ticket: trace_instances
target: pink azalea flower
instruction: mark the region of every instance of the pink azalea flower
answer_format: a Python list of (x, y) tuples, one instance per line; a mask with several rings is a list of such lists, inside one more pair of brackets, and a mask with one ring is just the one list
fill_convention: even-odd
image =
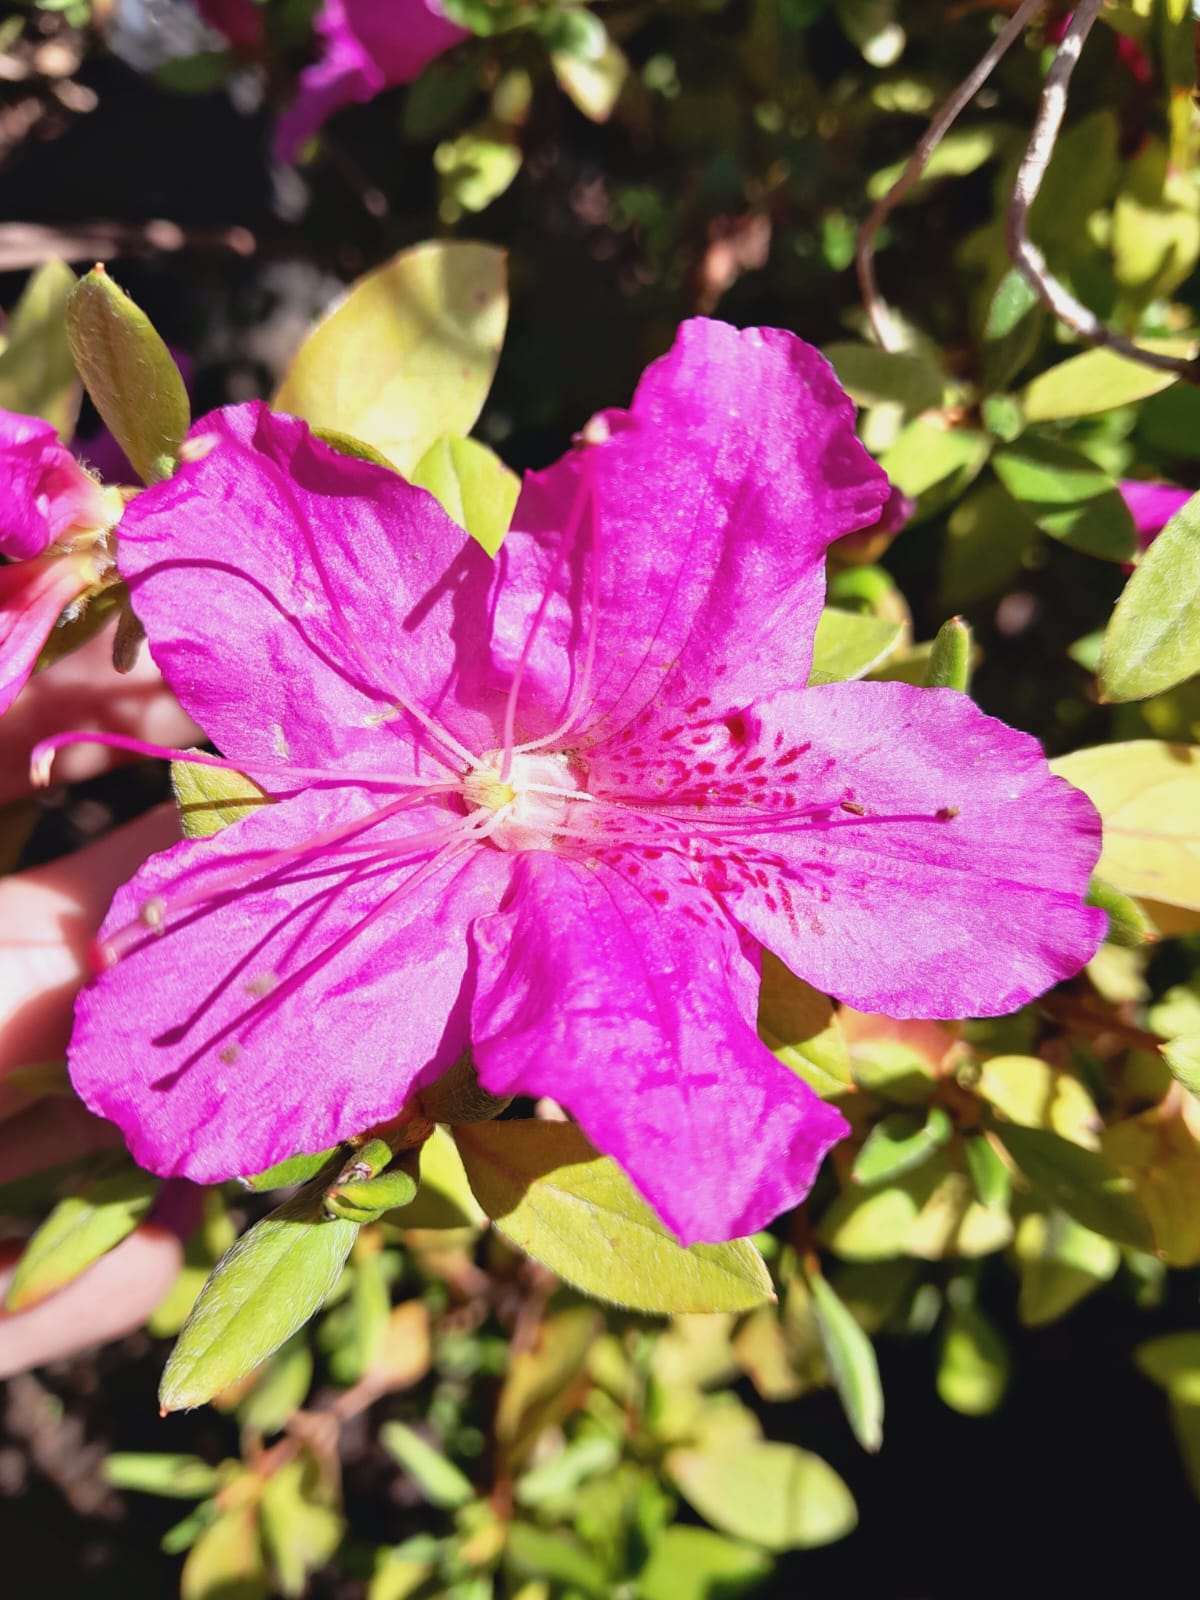
[(0, 566), (0, 713), (6, 711), (28, 678), (57, 620), (111, 565), (103, 537), (118, 512), (110, 497), (81, 467), (48, 422), (0, 409), (0, 555), (11, 557), (11, 564)]
[(526, 479), (512, 528), (494, 564), (426, 495), (386, 469), (336, 455), (298, 422), (251, 403), (203, 419), (191, 462), (130, 505), (119, 560), (164, 677), (228, 759), (278, 798), (228, 829), (153, 857), (118, 895), (100, 935), (98, 980), (81, 995), (70, 1056), (75, 1084), (89, 1107), (118, 1122), (145, 1167), (209, 1182), (325, 1146), (386, 1119), (470, 1049), (483, 1085), (497, 1095), (553, 1096), (617, 1160), (683, 1241), (721, 1240), (758, 1229), (802, 1197), (845, 1122), (758, 1042), (755, 1021), (762, 944), (816, 986), (865, 1010), (928, 1018), (1006, 1012), (1078, 970), (1096, 949), (1106, 919), (1082, 902), (1101, 831), (1088, 799), (1050, 774), (1036, 741), (981, 714), (965, 695), (882, 682), (806, 687), (828, 543), (876, 518), (889, 485), (854, 437), (852, 408), (822, 357), (788, 333), (695, 321), (644, 375), (630, 411), (604, 413), (563, 461)]
[(1133, 518), (1140, 548), (1145, 550), (1161, 530), (1193, 495), (1194, 491), (1165, 484), (1138, 480), (1122, 480), (1119, 484), (1120, 491)]
[(301, 73), (295, 103), (279, 122), (275, 139), (275, 154), (280, 161), (290, 161), (331, 115), (349, 103), (365, 103), (387, 88), (415, 80), (434, 58), (469, 35), (446, 18), (440, 0), (325, 0), (314, 27), (321, 40), (320, 59)]

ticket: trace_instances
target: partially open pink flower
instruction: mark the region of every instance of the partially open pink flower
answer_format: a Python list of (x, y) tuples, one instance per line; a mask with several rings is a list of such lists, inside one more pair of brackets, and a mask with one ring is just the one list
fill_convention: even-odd
[(0, 566), (0, 713), (4, 712), (26, 682), (58, 618), (96, 581), (111, 562), (102, 541), (118, 510), (111, 498), (81, 467), (48, 422), (0, 409), (0, 555), (10, 557), (12, 564)]
[(150, 861), (117, 897), (100, 936), (104, 970), (79, 1001), (70, 1065), (83, 1100), (119, 1123), (144, 1166), (209, 1182), (325, 1146), (385, 1119), (470, 1048), (486, 1089), (560, 1101), (685, 1241), (724, 1239), (756, 1229), (802, 1197), (845, 1122), (758, 1042), (755, 1026), (761, 944), (814, 984), (862, 1009), (933, 1018), (1008, 1011), (1075, 971), (1094, 953), (1106, 920), (1082, 900), (1099, 849), (1099, 822), (1087, 798), (1050, 774), (1036, 741), (981, 714), (964, 694), (884, 682), (806, 688), (828, 543), (876, 518), (889, 486), (854, 437), (852, 409), (822, 357), (788, 333), (694, 321), (643, 378), (630, 411), (605, 413), (560, 463), (526, 479), (512, 528), (494, 564), (424, 493), (382, 467), (338, 456), (298, 422), (249, 404), (202, 420), (207, 451), (131, 504), (122, 532), (120, 563), (165, 679), (231, 762), (279, 798), (209, 840), (184, 843)]
[(1161, 483), (1138, 480), (1122, 480), (1119, 484), (1120, 491), (1133, 518), (1140, 548), (1145, 550), (1161, 530), (1193, 495), (1194, 491)]
[(367, 102), (388, 87), (410, 82), (419, 76), (429, 62), (467, 36), (465, 31), (447, 19), (438, 0), (325, 0), (314, 28), (321, 41), (319, 60), (301, 73), (295, 103), (278, 124), (275, 140), (276, 158), (289, 162), (332, 114), (348, 104)]
[(83, 469), (59, 439), (53, 426), (43, 420), (0, 409), (0, 554), (22, 561), (42, 554), (51, 544), (67, 542), (74, 534), (94, 528), (103, 521), (105, 503), (102, 489)]

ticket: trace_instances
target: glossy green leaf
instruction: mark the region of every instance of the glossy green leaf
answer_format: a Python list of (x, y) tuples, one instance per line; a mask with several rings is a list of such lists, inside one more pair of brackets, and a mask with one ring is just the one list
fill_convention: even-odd
[(1030, 434), (996, 452), (992, 462), (998, 477), (1032, 520), (1051, 537), (1089, 555), (1113, 561), (1129, 561), (1136, 552), (1136, 534), (1131, 515), (1113, 479), (1079, 451), (1035, 434)]
[(574, 1124), (531, 1120), (464, 1125), (455, 1134), (474, 1194), (501, 1234), (577, 1288), (600, 1299), (654, 1313), (707, 1312), (745, 1309), (774, 1297), (769, 1275), (758, 1251), (746, 1240), (683, 1249), (635, 1190), (615, 1162), (597, 1154)]
[(100, 266), (96, 267), (74, 287), (67, 301), (66, 320), (72, 354), (94, 405), (144, 483), (152, 484), (171, 476), (190, 423), (190, 407), (184, 382), (167, 347), (146, 316)]
[(982, 1416), (994, 1411), (1003, 1398), (1009, 1379), (1010, 1359), (1004, 1340), (989, 1320), (973, 1305), (951, 1306), (947, 1315), (937, 1373), (937, 1391), (941, 1399), (954, 1410), (969, 1416)]
[(416, 1482), (424, 1497), (433, 1505), (448, 1509), (464, 1506), (475, 1498), (475, 1491), (466, 1476), (439, 1451), (411, 1428), (397, 1421), (383, 1423), (379, 1435), (380, 1443)]
[(202, 1499), (214, 1494), (220, 1483), (220, 1476), (217, 1470), (197, 1456), (177, 1453), (134, 1453), (114, 1452), (104, 1458), (103, 1474), (106, 1481), (117, 1489), (150, 1494), (169, 1498)]
[(737, 1595), (753, 1592), (771, 1571), (771, 1560), (763, 1550), (724, 1537), (709, 1529), (676, 1524), (666, 1528), (652, 1547), (650, 1555), (637, 1580), (637, 1600), (733, 1600)]
[[(1141, 401), (1180, 381), (1175, 373), (1159, 371), (1106, 349), (1093, 349), (1074, 356), (1037, 375), (1026, 387), (1020, 397), (1026, 421), (1031, 424), (1092, 415)], [(1186, 354), (1189, 347), (1186, 341), (1148, 340), (1145, 347), (1173, 354)]]
[(474, 440), (457, 437), (444, 437), (435, 441), (414, 467), (410, 481), (434, 494), (449, 516), (482, 545), (489, 555), (495, 556), (511, 521), (520, 490), (520, 479), (486, 446)]
[(1088, 794), (1104, 821), (1103, 849), (1095, 871), (1120, 891), (1144, 899), (1200, 911), (1200, 747), (1149, 740), (1134, 740), (1079, 751), (1050, 763), (1053, 771)]
[(167, 1363), (160, 1390), (161, 1405), (169, 1411), (200, 1405), (251, 1371), (309, 1319), (336, 1284), (359, 1228), (354, 1223), (323, 1218), (319, 1193), (306, 1188), (244, 1234), (221, 1259), (201, 1293)]
[(883, 1438), (884, 1400), (877, 1359), (871, 1340), (824, 1276), (818, 1273), (808, 1275), (807, 1280), (822, 1344), (837, 1391), (856, 1438), (865, 1450), (873, 1452), (880, 1448)]
[(81, 392), (66, 332), (66, 305), (77, 278), (64, 262), (51, 259), (32, 274), (8, 322), (7, 340), (0, 355), (0, 407), (38, 417), (52, 424), (64, 440), (71, 436), (78, 416)]
[(403, 252), (357, 281), (312, 332), (294, 360), (273, 402), (277, 408), (376, 447), (402, 472), (409, 473), (441, 435), (465, 435), (475, 423), (491, 385), (507, 318), (504, 253), (495, 247), (460, 241), (428, 243)]
[(1200, 1032), (1189, 1035), (1182, 1035), (1168, 1041), (1159, 1048), (1173, 1076), (1192, 1094), (1200, 1099)]
[(973, 429), (947, 428), (918, 418), (906, 427), (896, 441), (881, 457), (880, 463), (895, 486), (919, 501), (915, 520), (923, 519), (958, 497), (982, 469), (991, 451), (993, 441), (984, 433)]
[(818, 1456), (792, 1445), (751, 1438), (732, 1441), (719, 1435), (697, 1446), (671, 1450), (665, 1463), (669, 1477), (694, 1509), (721, 1531), (773, 1551), (812, 1548), (831, 1543), (852, 1531), (858, 1521), (854, 1499), (839, 1475)]
[(925, 688), (951, 688), (964, 693), (969, 689), (971, 672), (972, 634), (970, 626), (960, 617), (953, 617), (943, 624), (933, 642), (925, 675)]
[(949, 1140), (953, 1127), (946, 1112), (939, 1107), (932, 1107), (925, 1118), (900, 1112), (888, 1114), (872, 1128), (857, 1156), (852, 1171), (852, 1181), (870, 1187), (890, 1181), (918, 1167)]
[(849, 1055), (829, 999), (792, 974), (776, 956), (763, 951), (758, 1021), (759, 1036), (774, 1055), (824, 1097), (843, 1092), (852, 1082)]
[(1122, 593), (1105, 633), (1099, 668), (1100, 693), (1106, 700), (1121, 702), (1142, 699), (1170, 688), (1200, 671), (1200, 494), (1188, 501), (1155, 538)]
[(148, 1213), (162, 1180), (133, 1168), (85, 1180), (76, 1193), (60, 1201), (27, 1244), (15, 1269), (6, 1302), (10, 1311), (25, 1310), (70, 1282), (129, 1235)]
[(817, 624), (809, 683), (814, 684), (860, 679), (889, 656), (902, 638), (903, 626), (897, 621), (826, 606)]
[(856, 404), (867, 407), (882, 404), (899, 407), (906, 420), (942, 405), (946, 381), (933, 363), (924, 356), (907, 352), (888, 352), (874, 345), (837, 342), (822, 347), (822, 353), (835, 369), (840, 383)]
[(1117, 1243), (1140, 1249), (1152, 1249), (1153, 1241), (1148, 1220), (1131, 1184), (1102, 1156), (1044, 1129), (1005, 1124), (996, 1126), (996, 1135), (1032, 1187), (1034, 1197), (1048, 1200), (1084, 1226)]
[(273, 801), (260, 787), (241, 774), (217, 767), (192, 762), (172, 761), (170, 768), (171, 782), (183, 836), (190, 839), (210, 836)]

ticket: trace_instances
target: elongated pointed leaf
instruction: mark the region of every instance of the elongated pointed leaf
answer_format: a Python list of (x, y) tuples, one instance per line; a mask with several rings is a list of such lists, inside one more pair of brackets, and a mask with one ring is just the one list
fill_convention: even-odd
[[(1074, 356), (1033, 377), (1020, 397), (1027, 422), (1031, 423), (1090, 416), (1148, 398), (1181, 381), (1176, 373), (1154, 369), (1109, 350), (1091, 349)], [(1144, 341), (1144, 347), (1186, 356), (1195, 346), (1188, 340)]]
[(343, 1219), (326, 1220), (322, 1214), (319, 1191), (305, 1189), (248, 1231), (221, 1259), (203, 1289), (169, 1359), (159, 1394), (164, 1409), (175, 1410), (200, 1405), (245, 1375), (273, 1352), (320, 1307), (339, 1277), (359, 1227)]
[(873, 1452), (879, 1450), (883, 1437), (884, 1398), (875, 1351), (870, 1339), (823, 1274), (814, 1274), (807, 1279), (822, 1344), (842, 1404), (856, 1437), (864, 1449)]
[(439, 1451), (411, 1428), (397, 1421), (389, 1421), (380, 1428), (380, 1443), (416, 1481), (426, 1499), (436, 1506), (451, 1509), (467, 1505), (475, 1496), (475, 1490), (463, 1473)]
[(171, 475), (190, 422), (190, 406), (183, 380), (169, 351), (145, 314), (109, 277), (102, 266), (97, 266), (71, 290), (66, 309), (67, 329), (74, 360), (97, 410), (143, 481), (150, 485)]
[(64, 261), (49, 260), (31, 276), (9, 321), (7, 342), (0, 356), (0, 407), (40, 417), (56, 427), (63, 439), (70, 438), (78, 415), (81, 391), (66, 333), (66, 304), (77, 278)]
[(409, 473), (442, 434), (465, 435), (475, 423), (491, 385), (507, 319), (504, 253), (492, 246), (454, 240), (427, 244), (403, 252), (357, 281), (312, 332), (294, 360), (274, 400), (275, 408), (301, 417), (315, 427), (345, 434), (377, 449), (402, 472)]
[(747, 1240), (682, 1249), (614, 1162), (597, 1154), (574, 1124), (530, 1120), (464, 1125), (455, 1134), (474, 1194), (499, 1231), (520, 1248), (587, 1295), (656, 1314), (745, 1309), (773, 1298), (769, 1274), (758, 1252)]
[(1200, 498), (1199, 494), (1187, 502), (1157, 536), (1127, 584), (1105, 632), (1099, 668), (1100, 692), (1106, 700), (1120, 702), (1143, 699), (1172, 687), (1200, 671)]
[(86, 1181), (75, 1194), (59, 1202), (29, 1242), (15, 1270), (6, 1303), (12, 1312), (26, 1309), (67, 1284), (128, 1236), (147, 1213), (160, 1186), (160, 1180), (135, 1168)]

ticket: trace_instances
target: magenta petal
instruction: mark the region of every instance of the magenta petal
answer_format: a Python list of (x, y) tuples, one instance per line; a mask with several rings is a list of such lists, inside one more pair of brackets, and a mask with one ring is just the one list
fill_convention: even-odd
[(722, 1241), (758, 1230), (808, 1193), (823, 1155), (848, 1130), (840, 1114), (773, 1058), (753, 1033), (758, 972), (720, 908), (701, 890), (640, 875), (634, 880), (545, 852), (520, 856), (512, 896), (501, 911), (474, 926), (480, 964), (471, 1025), (480, 1080), (494, 1094), (550, 1095), (567, 1107), (599, 1150), (613, 1156), (684, 1243)]
[(33, 671), (39, 655), (62, 612), (88, 587), (90, 579), (73, 558), (52, 553), (31, 560), (0, 566), (0, 714), (7, 710)]
[(468, 35), (447, 19), (438, 0), (326, 0), (315, 26), (321, 45), (319, 60), (301, 73), (295, 104), (278, 124), (275, 140), (276, 159), (290, 161), (331, 115), (348, 104), (368, 101), (385, 88), (415, 80), (430, 61)]
[(39, 419), (0, 409), (0, 554), (24, 561), (41, 554), (52, 542), (66, 538), (73, 530), (97, 528), (105, 521), (100, 487), (86, 474), (58, 438), (53, 426)]
[[(713, 831), (695, 842), (693, 870), (728, 903), (730, 914), (801, 977), (856, 1008), (901, 1018), (1006, 1014), (1079, 970), (1095, 952), (1107, 926), (1104, 913), (1082, 903), (1100, 848), (1101, 822), (1087, 797), (1050, 772), (1037, 741), (981, 713), (965, 694), (892, 683), (840, 683), (773, 697), (745, 712), (743, 744), (711, 781), (705, 815)], [(744, 809), (740, 822), (719, 825), (717, 816), (736, 803)]]
[(122, 521), (118, 558), (156, 663), (187, 710), (229, 758), (244, 762), (349, 763), (395, 774), (410, 771), (425, 730), (398, 706), (423, 705), (475, 750), (485, 748), (493, 733), (479, 676), (492, 563), (428, 494), (383, 467), (340, 455), (313, 438), (306, 425), (256, 402), (210, 414), (192, 430), (200, 457), (131, 502)]
[[(598, 560), (600, 612), (589, 706), (580, 723), (587, 743), (611, 736), (650, 702), (684, 705), (699, 692), (734, 707), (771, 690), (805, 683), (824, 589), (823, 558), (830, 541), (874, 522), (889, 492), (886, 478), (854, 437), (852, 406), (820, 353), (784, 330), (737, 330), (721, 322), (699, 319), (683, 324), (673, 349), (645, 372), (628, 413), (607, 412), (589, 431), (608, 440), (585, 446), (542, 473), (527, 475), (511, 530), (497, 560), (497, 618), (492, 650), (501, 668), (511, 673), (548, 585), (554, 593), (527, 666), (532, 704), (522, 706), (523, 727), (534, 734), (558, 719), (582, 675), (592, 618), (590, 590)], [(595, 494), (565, 569), (559, 560), (584, 471), (594, 474)]]
[(1120, 491), (1132, 516), (1142, 550), (1149, 546), (1154, 537), (1193, 495), (1193, 491), (1165, 484), (1134, 480), (1122, 480), (1119, 485)]
[[(416, 830), (459, 823), (452, 813), (430, 805), (379, 824), (356, 839), (357, 853), (314, 852), (272, 867), (269, 853), (370, 814), (378, 798), (359, 789), (309, 792), (269, 806), (210, 839), (184, 843), (151, 859), (117, 896), (101, 933), (102, 942), (129, 940), (117, 932), (133, 923), (132, 948), (79, 997), (69, 1059), (74, 1085), (89, 1108), (119, 1124), (137, 1161), (151, 1171), (209, 1182), (256, 1171), (295, 1152), (319, 1150), (398, 1113), (415, 1084), (450, 1065), (467, 1045), (468, 923), (498, 905), (511, 871), (511, 857), (475, 846), (367, 920), (433, 853), (432, 845), (402, 861), (385, 850)], [(211, 893), (176, 910), (182, 895)], [(240, 867), (246, 881), (229, 883)]]

